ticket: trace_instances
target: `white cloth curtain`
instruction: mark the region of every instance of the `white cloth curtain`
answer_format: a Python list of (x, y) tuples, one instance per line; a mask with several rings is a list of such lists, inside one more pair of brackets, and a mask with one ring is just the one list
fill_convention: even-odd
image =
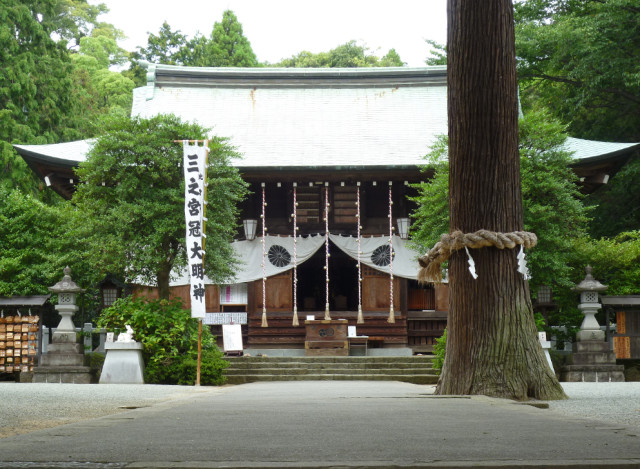
[[(235, 284), (262, 279), (262, 246), (260, 236), (251, 241), (234, 241), (232, 245), (240, 262), (238, 266), (235, 279), (229, 280)], [(265, 260), (265, 268), (267, 277), (279, 274), (293, 268), (293, 236), (276, 236), (266, 235), (265, 240), (265, 249), (267, 256)], [(394, 256), (393, 265), (393, 276), (416, 280), (419, 269), (418, 261), (419, 253), (409, 248), (406, 241), (397, 236), (393, 236), (393, 245)], [(378, 236), (361, 238), (361, 263), (382, 272), (389, 273), (389, 265), (381, 265), (374, 263), (374, 257), (379, 262), (384, 256), (389, 237), (384, 235)], [(298, 236), (297, 249), (297, 265), (304, 263), (324, 245), (324, 236), (320, 235)], [(357, 260), (358, 243), (356, 237), (329, 234), (332, 243), (355, 260)], [(182, 285), (190, 282), (184, 272), (172, 281), (170, 285)], [(206, 283), (210, 283), (205, 277)]]
[[(235, 241), (232, 245), (238, 258), (241, 262), (238, 268), (234, 282), (239, 283), (254, 281), (262, 278), (262, 270), (263, 254), (261, 238), (257, 237), (251, 241)], [(267, 277), (279, 274), (293, 268), (294, 264), (294, 238), (290, 236), (276, 236), (266, 235), (265, 240), (265, 250), (267, 254), (265, 261), (265, 268)], [(297, 265), (301, 264), (310, 258), (324, 243), (324, 237), (319, 235), (297, 237)]]
[[(419, 271), (419, 265), (417, 260), (420, 254), (408, 246), (406, 241), (397, 236), (393, 236), (393, 249), (394, 253), (393, 264), (393, 275), (409, 279), (416, 279)], [(388, 274), (390, 271), (390, 265), (379, 265), (384, 255), (384, 246), (389, 246), (389, 236), (383, 234), (382, 236), (366, 237), (361, 238), (361, 253), (360, 257), (361, 263), (375, 269)], [(352, 236), (343, 236), (330, 234), (330, 240), (343, 251), (355, 260), (358, 258), (358, 247), (357, 238)], [(378, 260), (378, 264), (373, 260)]]

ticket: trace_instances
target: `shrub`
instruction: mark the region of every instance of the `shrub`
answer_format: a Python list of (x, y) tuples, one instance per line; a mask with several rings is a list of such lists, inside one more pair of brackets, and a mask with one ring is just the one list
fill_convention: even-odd
[[(131, 326), (135, 332), (135, 339), (144, 345), (143, 356), (145, 364), (144, 382), (158, 384), (194, 384), (196, 378), (197, 356), (198, 324), (196, 320), (191, 319), (189, 310), (185, 310), (180, 299), (166, 300), (153, 300), (130, 297), (116, 300), (114, 305), (104, 310), (98, 322), (98, 327), (104, 327), (117, 333), (124, 330), (127, 324)], [(201, 384), (210, 385), (218, 385), (224, 382), (223, 371), (228, 365), (215, 343), (214, 338), (207, 327), (202, 329)]]
[(436, 339), (436, 343), (433, 348), (434, 358), (432, 362), (432, 365), (437, 375), (441, 373), (445, 357), (446, 348), (447, 332), (446, 327), (442, 336)]

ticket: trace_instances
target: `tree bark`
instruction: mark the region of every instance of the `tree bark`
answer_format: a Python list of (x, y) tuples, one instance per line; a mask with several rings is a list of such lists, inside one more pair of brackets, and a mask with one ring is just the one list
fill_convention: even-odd
[[(522, 230), (523, 224), (518, 144), (518, 111), (513, 10), (511, 0), (488, 0), (480, 2), (460, 0), (448, 0), (448, 106), (450, 183), (450, 231), (460, 230), (466, 233), (484, 229), (501, 232)], [(517, 269), (517, 249), (482, 248), (469, 250), (475, 261), (478, 278), (474, 280), (470, 274), (465, 251), (459, 251), (451, 257), (449, 274), (450, 298), (446, 356), (437, 390), (438, 394), (479, 394), (523, 400), (532, 397), (539, 399), (558, 399), (566, 397), (555, 376), (549, 367), (537, 337), (528, 285)]]
[(158, 272), (157, 275), (158, 295), (160, 299), (168, 300), (170, 296), (170, 275), (171, 271), (170, 267), (163, 266)]

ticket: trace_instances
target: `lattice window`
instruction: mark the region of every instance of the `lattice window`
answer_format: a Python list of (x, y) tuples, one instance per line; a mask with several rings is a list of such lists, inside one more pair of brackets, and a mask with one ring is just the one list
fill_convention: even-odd
[(117, 298), (118, 290), (115, 288), (105, 288), (102, 290), (103, 300), (103, 306), (110, 306), (114, 304)]

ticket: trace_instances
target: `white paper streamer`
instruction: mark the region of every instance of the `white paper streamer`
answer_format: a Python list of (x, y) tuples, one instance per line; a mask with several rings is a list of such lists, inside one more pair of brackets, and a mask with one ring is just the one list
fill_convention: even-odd
[(518, 262), (518, 272), (520, 272), (523, 276), (525, 280), (530, 280), (531, 276), (526, 262), (524, 250), (523, 245), (520, 245), (520, 250), (517, 256)]
[(478, 278), (475, 267), (475, 263), (467, 247), (468, 246), (465, 246), (465, 250), (468, 257), (469, 270), (473, 278), (476, 279)]

